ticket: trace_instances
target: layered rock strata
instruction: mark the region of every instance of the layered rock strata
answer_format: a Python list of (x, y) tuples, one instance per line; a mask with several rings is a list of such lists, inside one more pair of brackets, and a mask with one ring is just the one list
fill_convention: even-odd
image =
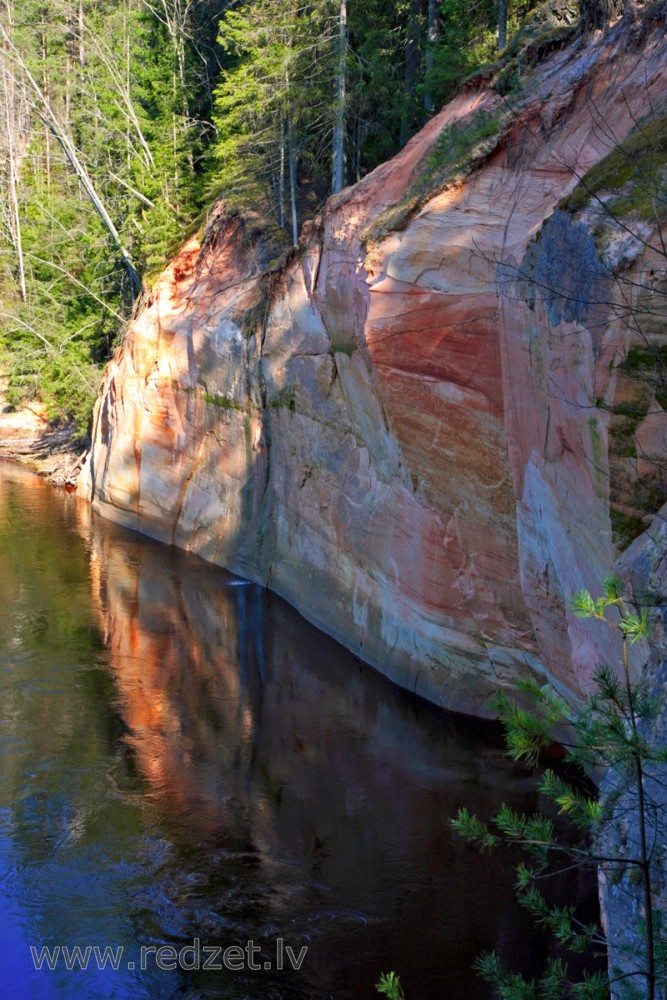
[[(616, 555), (611, 532), (609, 423), (618, 385), (617, 364), (639, 336), (620, 310), (617, 274), (631, 266), (643, 272), (650, 239), (642, 239), (613, 267), (600, 251), (585, 209), (565, 210), (558, 205), (667, 92), (665, 13), (641, 17), (635, 9), (616, 28), (552, 53), (520, 94), (509, 99), (487, 89), (468, 89), (433, 119), (398, 156), (328, 203), (281, 269), (263, 267), (261, 241), (251, 239), (242, 220), (217, 209), (202, 241), (192, 238), (158, 281), (108, 369), (95, 415), (92, 447), (79, 490), (102, 515), (193, 552), (277, 591), (315, 623), (399, 683), (440, 704), (483, 714), (488, 693), (529, 671), (573, 692), (587, 688), (596, 662), (614, 655), (606, 636), (570, 615), (567, 599), (582, 586), (597, 592)], [(461, 140), (468, 143), (465, 171), (451, 170), (435, 194), (422, 182)]]

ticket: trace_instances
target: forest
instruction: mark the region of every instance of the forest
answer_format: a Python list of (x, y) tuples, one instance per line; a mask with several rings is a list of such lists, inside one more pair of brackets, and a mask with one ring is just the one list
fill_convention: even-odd
[(354, 182), (399, 150), (479, 66), (495, 60), (528, 12), (531, 0), (319, 0), (297, 3), (292, 0), (3, 0), (0, 23), (0, 367), (8, 378), (9, 404), (40, 398), (55, 424), (72, 424), (85, 439), (104, 361), (110, 356), (139, 297), (185, 238), (205, 224), (207, 209), (220, 197), (233, 210), (251, 212), (279, 248), (296, 244), (302, 223), (333, 193)]

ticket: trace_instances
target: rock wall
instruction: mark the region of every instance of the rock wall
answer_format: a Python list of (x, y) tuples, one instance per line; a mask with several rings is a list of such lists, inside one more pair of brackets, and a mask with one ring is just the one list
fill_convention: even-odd
[[(640, 734), (645, 743), (643, 770), (644, 817), (649, 858), (649, 870), (656, 939), (664, 948), (667, 907), (665, 800), (667, 765), (660, 757), (667, 742), (667, 508), (666, 504), (656, 515), (647, 531), (622, 554), (618, 568), (630, 585), (635, 602), (646, 609), (650, 621), (651, 653), (646, 673), (647, 693), (652, 704), (639, 723)], [(632, 984), (638, 997), (648, 995), (644, 979), (648, 965), (646, 955), (644, 889), (639, 869), (630, 861), (641, 857), (638, 790), (631, 767), (618, 766), (608, 770), (601, 784), (602, 800), (606, 809), (606, 820), (599, 834), (598, 850), (603, 857), (619, 860), (603, 862), (598, 868), (601, 916), (607, 940), (609, 968), (615, 980), (611, 992), (613, 1000), (628, 997), (627, 984)], [(666, 1000), (667, 984), (663, 973), (657, 976), (655, 1000)]]
[[(552, 53), (517, 97), (471, 87), (443, 110), (398, 156), (328, 203), (285, 264), (273, 272), (263, 265), (262, 240), (253, 239), (243, 221), (216, 209), (202, 242), (192, 238), (158, 281), (108, 369), (95, 416), (91, 451), (78, 488), (102, 515), (184, 548), (276, 590), (316, 624), (399, 683), (442, 705), (484, 714), (487, 694), (528, 671), (572, 692), (587, 688), (594, 663), (612, 654), (605, 637), (570, 616), (566, 600), (581, 586), (597, 592), (616, 555), (611, 535), (608, 426), (618, 378), (611, 362), (628, 350), (635, 334), (614, 308), (614, 277), (601, 258), (585, 214), (559, 210), (559, 203), (634, 125), (667, 91), (664, 11), (641, 17), (635, 7), (616, 28)], [(469, 165), (419, 201), (420, 181), (455, 134), (470, 136)], [(481, 151), (473, 149), (480, 122), (498, 124)], [(404, 204), (399, 230), (378, 224)], [(646, 247), (640, 240), (631, 265), (639, 268)]]

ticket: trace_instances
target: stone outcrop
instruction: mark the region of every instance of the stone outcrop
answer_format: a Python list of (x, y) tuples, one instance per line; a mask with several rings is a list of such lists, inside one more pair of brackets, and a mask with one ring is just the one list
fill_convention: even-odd
[[(488, 693), (529, 671), (575, 693), (587, 687), (596, 662), (613, 654), (604, 636), (568, 613), (568, 597), (583, 586), (597, 593), (616, 556), (610, 520), (610, 421), (619, 382), (617, 366), (639, 334), (617, 306), (640, 293), (619, 285), (615, 275), (646, 268), (652, 240), (639, 238), (610, 264), (594, 238), (595, 197), (572, 207), (560, 203), (667, 92), (667, 49), (664, 10), (654, 7), (648, 16), (635, 7), (617, 27), (553, 52), (521, 93), (505, 98), (482, 85), (469, 87), (426, 126), (398, 156), (329, 202), (280, 269), (263, 266), (262, 239), (253, 239), (243, 221), (217, 208), (202, 241), (191, 239), (156, 284), (108, 369), (95, 416), (92, 447), (78, 489), (106, 517), (187, 549), (281, 593), (308, 618), (399, 683), (441, 704), (483, 714)], [(449, 173), (437, 171), (449, 155)]]
[[(640, 722), (639, 728), (646, 747), (643, 764), (644, 816), (649, 857), (651, 893), (656, 933), (663, 942), (667, 901), (664, 797), (667, 780), (667, 763), (658, 759), (667, 744), (667, 503), (655, 516), (648, 530), (633, 542), (619, 560), (618, 568), (630, 585), (635, 602), (647, 610), (651, 632), (651, 655), (646, 674), (647, 690), (652, 704)], [(599, 865), (600, 904), (602, 920), (606, 936), (610, 972), (618, 979), (611, 991), (613, 1000), (619, 1000), (628, 995), (623, 986), (630, 981), (641, 996), (647, 967), (644, 922), (644, 889), (639, 868), (631, 860), (641, 858), (638, 792), (632, 768), (619, 766), (608, 770), (601, 784), (602, 798), (609, 816), (600, 833), (599, 852), (606, 858), (617, 858)], [(656, 1000), (665, 1000), (666, 987), (663, 975), (659, 975), (655, 994)]]

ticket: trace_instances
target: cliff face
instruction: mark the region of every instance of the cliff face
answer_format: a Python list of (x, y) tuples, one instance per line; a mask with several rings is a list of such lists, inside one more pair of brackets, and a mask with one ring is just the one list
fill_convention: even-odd
[[(238, 219), (216, 214), (202, 243), (192, 239), (161, 277), (108, 370), (95, 416), (92, 448), (78, 489), (104, 516), (191, 551), (278, 591), (312, 621), (403, 685), (441, 704), (481, 712), (488, 692), (530, 670), (574, 691), (586, 687), (606, 640), (568, 614), (567, 598), (582, 586), (597, 592), (615, 557), (610, 520), (615, 468), (608, 427), (622, 380), (617, 364), (641, 334), (618, 306), (638, 297), (635, 280), (619, 285), (614, 276), (655, 269), (651, 222), (629, 222), (605, 257), (596, 241), (595, 197), (561, 210), (558, 205), (667, 92), (665, 17), (654, 12), (651, 19), (630, 17), (606, 34), (552, 53), (520, 95), (502, 99), (494, 91), (470, 89), (445, 108), (397, 157), (330, 202), (281, 271), (269, 273), (261, 267), (261, 248)], [(652, 463), (665, 441), (642, 425), (631, 432), (650, 436)], [(438, 168), (449, 156), (451, 168), (437, 188)]]

